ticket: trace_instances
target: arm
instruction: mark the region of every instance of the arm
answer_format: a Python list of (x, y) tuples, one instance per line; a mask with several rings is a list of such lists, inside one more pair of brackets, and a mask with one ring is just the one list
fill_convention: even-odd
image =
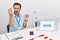
[(23, 23), (24, 28), (26, 28), (29, 16), (27, 13), (24, 18), (24, 25)]
[(27, 19), (26, 21), (25, 19), (23, 25), (25, 29), (27, 25)]
[(8, 8), (8, 13), (10, 17), (9, 26), (12, 28), (14, 25), (14, 21), (12, 11), (11, 7), (9, 10)]

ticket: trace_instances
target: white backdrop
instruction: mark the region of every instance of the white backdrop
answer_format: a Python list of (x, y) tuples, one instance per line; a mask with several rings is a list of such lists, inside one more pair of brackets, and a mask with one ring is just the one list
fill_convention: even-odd
[(25, 13), (29, 13), (31, 20), (30, 18), (30, 23), (29, 24), (31, 25), (28, 25), (32, 27), (34, 25), (33, 22), (33, 14), (34, 16), (33, 12), (37, 12), (38, 13), (40, 18), (55, 18), (55, 17), (60, 19), (60, 0), (0, 0), (0, 33), (4, 33), (8, 30), (6, 30), (6, 25), (8, 24), (9, 18), (8, 12), (8, 8), (12, 7), (14, 2), (18, 2), (22, 4), (22, 8), (21, 12)]

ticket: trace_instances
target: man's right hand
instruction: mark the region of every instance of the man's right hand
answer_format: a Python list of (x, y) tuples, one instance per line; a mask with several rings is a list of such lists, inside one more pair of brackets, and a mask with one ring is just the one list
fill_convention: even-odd
[(8, 10), (8, 13), (10, 16), (9, 26), (12, 28), (14, 27), (14, 20), (12, 10), (10, 7)]
[(9, 8), (8, 11), (8, 13), (10, 16), (13, 15), (12, 12), (12, 8)]

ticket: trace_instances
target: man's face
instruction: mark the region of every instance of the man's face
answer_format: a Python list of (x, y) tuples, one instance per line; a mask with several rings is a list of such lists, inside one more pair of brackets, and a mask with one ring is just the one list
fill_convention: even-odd
[(19, 14), (19, 13), (21, 9), (19, 5), (14, 5), (14, 12), (15, 14)]

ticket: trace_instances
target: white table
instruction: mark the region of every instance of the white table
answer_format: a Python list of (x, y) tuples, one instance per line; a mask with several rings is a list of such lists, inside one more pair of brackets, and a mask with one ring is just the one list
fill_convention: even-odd
[[(54, 31), (56, 32), (46, 32), (42, 31), (44, 32), (40, 31), (35, 31), (37, 30), (33, 28), (33, 30), (31, 29), (26, 29), (22, 31), (18, 31), (18, 33), (23, 35), (23, 38), (18, 40), (25, 40), (23, 39), (28, 40), (30, 39), (38, 36), (42, 34), (46, 35), (43, 37), (39, 37), (33, 40), (42, 40), (40, 39), (44, 40), (43, 38), (46, 36), (48, 36), (48, 39), (45, 39), (47, 40), (51, 38), (51, 39), (55, 40), (59, 40), (59, 36), (60, 37), (58, 32)], [(31, 30), (34, 31), (34, 35), (29, 35), (29, 33)]]
[[(12, 40), (12, 38), (15, 38), (19, 36), (23, 36), (24, 37), (18, 40), (25, 40), (23, 39), (28, 40), (30, 40), (28, 39), (35, 38), (36, 37), (38, 38), (34, 39), (35, 40), (42, 40), (40, 39), (45, 40), (43, 39), (45, 36), (48, 36), (48, 39), (45, 39), (47, 40), (51, 38), (51, 39), (55, 40), (59, 40), (59, 36), (58, 38), (59, 34), (59, 33), (55, 31), (56, 32), (48, 32), (40, 31), (36, 31), (36, 28), (28, 28), (26, 29), (14, 32), (8, 33), (6, 33), (6, 34), (9, 39), (10, 40)], [(34, 35), (29, 35), (30, 33), (30, 31), (34, 31)], [(36, 36), (42, 35), (40, 34), (44, 34), (44, 37), (38, 37)]]
[[(12, 40), (12, 38), (21, 37), (23, 36), (23, 38), (17, 40), (28, 40), (35, 37), (40, 35), (43, 34), (44, 34), (44, 37), (38, 37), (35, 39), (33, 40), (42, 40), (40, 39), (44, 40), (43, 38), (46, 36), (49, 36), (47, 37), (49, 38), (45, 40), (47, 40), (50, 38), (52, 38), (54, 40), (60, 40), (59, 37), (60, 39), (60, 26), (59, 28), (60, 24), (59, 22), (58, 29), (59, 30), (52, 32), (48, 32), (44, 31), (46, 32), (42, 31), (36, 31), (36, 28), (27, 28), (23, 30), (19, 30), (15, 32), (7, 33), (0, 35), (0, 40), (2, 39), (3, 40)], [(34, 31), (34, 35), (29, 35), (30, 33), (30, 31)]]

